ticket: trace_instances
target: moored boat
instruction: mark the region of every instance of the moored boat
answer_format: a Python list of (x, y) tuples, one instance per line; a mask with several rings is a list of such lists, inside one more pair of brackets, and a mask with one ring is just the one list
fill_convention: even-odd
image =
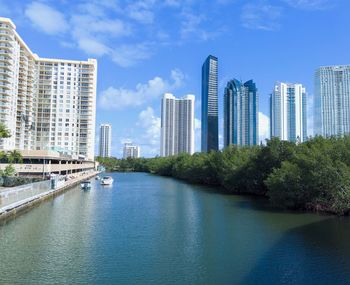
[(81, 183), (81, 189), (86, 190), (91, 189), (91, 182), (89, 181), (84, 181), (82, 182)]
[(105, 177), (101, 178), (101, 185), (112, 185), (113, 181), (114, 181), (112, 177), (110, 176), (103, 176)]

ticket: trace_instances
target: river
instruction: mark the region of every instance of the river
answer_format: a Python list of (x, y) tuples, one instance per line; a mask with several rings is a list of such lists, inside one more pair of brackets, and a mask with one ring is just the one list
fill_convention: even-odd
[(222, 195), (212, 188), (187, 184), (178, 180), (141, 173), (114, 173), (114, 187), (103, 187), (94, 181), (91, 191), (83, 191), (77, 187), (56, 198), (46, 202), (0, 227), (0, 284), (194, 284), (350, 284), (350, 219), (306, 213), (295, 213), (271, 209), (265, 200), (244, 196)]

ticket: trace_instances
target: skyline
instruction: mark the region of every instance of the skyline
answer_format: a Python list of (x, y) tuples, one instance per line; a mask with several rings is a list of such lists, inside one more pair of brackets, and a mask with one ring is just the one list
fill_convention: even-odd
[[(177, 98), (189, 93), (196, 95), (196, 152), (200, 149), (200, 131), (199, 127), (200, 113), (201, 65), (209, 53), (219, 58), (219, 117), (220, 145), (222, 148), (223, 120), (223, 92), (226, 82), (234, 78), (253, 79), (259, 89), (260, 125), (267, 128), (259, 133), (268, 133), (268, 98), (276, 81), (301, 83), (309, 92), (308, 107), (312, 109), (314, 72), (319, 66), (348, 64), (349, 39), (344, 36), (349, 22), (346, 13), (350, 5), (344, 1), (224, 1), (214, 1), (210, 3), (199, 3), (195, 1), (163, 1), (162, 5), (155, 1), (124, 2), (118, 9), (113, 1), (81, 1), (72, 5), (67, 1), (13, 1), (9, 3), (0, 0), (1, 16), (10, 17), (16, 25), (18, 31), (34, 52), (46, 57), (71, 58), (83, 59), (95, 56), (99, 61), (96, 126), (109, 121), (114, 127), (112, 156), (122, 157), (122, 141), (129, 138), (142, 147), (144, 156), (153, 156), (159, 152), (160, 132), (160, 99), (164, 92), (172, 92)], [(308, 133), (312, 134), (312, 112), (308, 111)], [(119, 58), (114, 55), (110, 50), (118, 50)], [(173, 19), (175, 24), (170, 23), (166, 18)], [(121, 16), (120, 9), (128, 12)], [(94, 28), (88, 25), (95, 23)]]

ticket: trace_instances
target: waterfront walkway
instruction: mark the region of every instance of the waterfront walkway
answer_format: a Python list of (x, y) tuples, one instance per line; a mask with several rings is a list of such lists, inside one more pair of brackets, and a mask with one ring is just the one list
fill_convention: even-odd
[(24, 185), (18, 187), (14, 187), (2, 188), (0, 194), (0, 221), (5, 220), (11, 216), (13, 216), (25, 210), (27, 210), (45, 200), (51, 197), (57, 196), (59, 194), (78, 184), (82, 181), (96, 176), (99, 173), (95, 171), (87, 171), (89, 172), (76, 173), (72, 175), (67, 176), (67, 180), (60, 181), (55, 189), (50, 189), (51, 185), (49, 180), (41, 182)]

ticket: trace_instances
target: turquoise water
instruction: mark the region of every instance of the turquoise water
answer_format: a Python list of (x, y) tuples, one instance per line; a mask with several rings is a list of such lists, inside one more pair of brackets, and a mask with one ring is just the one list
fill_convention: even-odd
[(0, 284), (350, 284), (350, 219), (311, 214), (283, 212), (270, 209), (264, 200), (246, 197), (222, 195), (206, 187), (190, 185), (173, 179), (138, 173), (112, 173), (115, 180), (113, 187), (103, 187), (94, 181), (92, 190), (85, 192), (78, 187), (40, 206), (0, 227)]

